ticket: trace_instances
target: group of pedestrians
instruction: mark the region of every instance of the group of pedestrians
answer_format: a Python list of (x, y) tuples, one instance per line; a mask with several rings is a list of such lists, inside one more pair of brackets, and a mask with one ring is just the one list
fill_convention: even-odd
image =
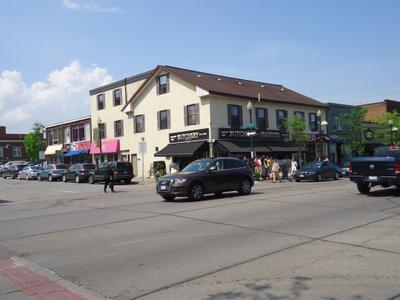
[(278, 160), (270, 156), (267, 157), (263, 156), (257, 156), (252, 160), (248, 160), (245, 156), (243, 159), (248, 163), (250, 167), (254, 169), (254, 173), (256, 178), (260, 180), (270, 180), (273, 184), (279, 180), (281, 182), (285, 179), (292, 180), (298, 168), (298, 164), (295, 158), (290, 159), (290, 158)]

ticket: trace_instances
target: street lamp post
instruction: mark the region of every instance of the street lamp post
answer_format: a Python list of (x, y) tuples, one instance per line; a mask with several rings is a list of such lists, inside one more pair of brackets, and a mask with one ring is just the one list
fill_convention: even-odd
[(255, 131), (250, 131), (246, 134), (250, 137), (251, 147), (251, 159), (254, 160), (254, 149), (253, 140), (253, 136), (256, 135), (255, 126), (253, 123), (253, 117), (252, 119), (254, 104), (253, 106), (253, 101), (249, 100), (247, 105), (247, 109), (249, 112), (250, 122), (248, 126), (246, 126), (250, 129), (252, 129)]
[(101, 131), (100, 126), (102, 123), (102, 119), (101, 121), (100, 116), (97, 121), (98, 125), (99, 137), (99, 148), (100, 152), (99, 161), (101, 164), (102, 160), (102, 131)]
[(392, 147), (394, 145), (393, 134), (394, 132), (398, 131), (398, 128), (393, 125), (393, 121), (391, 120), (388, 121), (390, 132), (390, 142)]

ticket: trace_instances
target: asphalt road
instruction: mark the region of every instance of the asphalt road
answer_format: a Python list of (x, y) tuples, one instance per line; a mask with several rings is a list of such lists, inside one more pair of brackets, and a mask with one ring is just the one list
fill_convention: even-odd
[[(239, 196), (234, 193), (218, 198), (211, 196), (200, 202), (191, 202), (184, 199), (173, 202), (164, 202), (154, 191), (154, 184), (116, 186), (117, 193), (103, 193), (101, 185), (23, 181), (0, 179), (0, 261), (12, 258), (42, 269), (56, 275), (60, 282), (81, 288), (82, 295), (118, 299), (329, 299), (400, 299), (400, 193), (395, 189), (375, 190), (368, 196), (359, 194), (354, 185), (344, 178), (338, 181), (292, 183), (270, 183), (258, 182), (249, 196)], [(26, 295), (0, 282), (0, 299), (32, 299)]]

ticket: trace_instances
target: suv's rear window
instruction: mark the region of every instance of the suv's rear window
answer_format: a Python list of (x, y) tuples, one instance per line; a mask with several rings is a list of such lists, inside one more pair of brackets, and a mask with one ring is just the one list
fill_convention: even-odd
[(131, 167), (131, 165), (127, 163), (119, 162), (116, 164), (116, 168), (119, 170), (124, 171), (130, 171)]
[(374, 154), (375, 157), (388, 157), (388, 156), (392, 157), (396, 157), (397, 161), (398, 160), (400, 159), (400, 148), (394, 147), (393, 148), (393, 149), (383, 147), (379, 147), (375, 149)]

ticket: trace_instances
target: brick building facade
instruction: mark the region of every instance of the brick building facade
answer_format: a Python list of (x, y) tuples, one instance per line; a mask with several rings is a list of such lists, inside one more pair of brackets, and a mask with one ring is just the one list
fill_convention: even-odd
[(0, 161), (26, 160), (29, 160), (23, 144), (23, 141), (25, 137), (25, 134), (11, 134), (6, 132), (6, 126), (0, 126)]

